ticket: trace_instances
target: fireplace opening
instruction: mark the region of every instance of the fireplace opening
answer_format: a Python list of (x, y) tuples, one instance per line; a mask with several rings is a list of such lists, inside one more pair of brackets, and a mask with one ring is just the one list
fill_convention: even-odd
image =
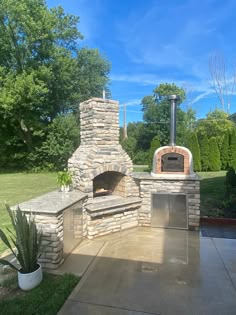
[(93, 181), (93, 197), (107, 196), (110, 195), (116, 195), (120, 196), (125, 197), (125, 175), (122, 174), (118, 172), (111, 171), (107, 171), (95, 177)]
[(164, 172), (184, 172), (184, 156), (180, 154), (171, 152), (163, 155), (161, 161), (161, 170)]

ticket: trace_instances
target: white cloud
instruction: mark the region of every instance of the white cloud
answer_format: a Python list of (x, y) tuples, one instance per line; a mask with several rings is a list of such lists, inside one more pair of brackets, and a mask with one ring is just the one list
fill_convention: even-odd
[(120, 104), (120, 108), (121, 107), (123, 108), (125, 103), (126, 107), (139, 106), (141, 105), (141, 98), (138, 99), (131, 99), (125, 102), (123, 102)]

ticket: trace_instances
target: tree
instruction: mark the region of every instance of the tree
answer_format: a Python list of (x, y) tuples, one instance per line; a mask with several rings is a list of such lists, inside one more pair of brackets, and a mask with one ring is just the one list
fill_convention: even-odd
[(48, 133), (46, 139), (39, 148), (36, 149), (36, 153), (30, 155), (28, 160), (32, 163), (27, 166), (33, 169), (36, 164), (42, 169), (55, 170), (61, 170), (67, 167), (67, 162), (79, 144), (80, 138), (79, 128), (77, 123), (76, 116), (71, 113), (69, 114), (59, 115), (53, 120), (48, 129)]
[(230, 72), (227, 68), (227, 67), (224, 56), (221, 54), (217, 53), (211, 56), (210, 55), (209, 64), (209, 69), (212, 81), (212, 84), (223, 110), (226, 110), (228, 114), (229, 114), (232, 97), (234, 93), (236, 84), (236, 72), (234, 66)]
[(124, 150), (125, 150), (132, 160), (135, 158), (136, 150), (137, 141), (134, 137), (130, 136), (125, 139), (121, 141), (121, 144)]
[(209, 141), (209, 150), (210, 148), (209, 155), (209, 170), (212, 171), (219, 171), (221, 168), (220, 153), (217, 142), (215, 137), (211, 137)]
[(161, 147), (160, 142), (159, 136), (156, 136), (152, 139), (149, 151), (149, 166), (150, 170), (152, 170), (153, 162), (154, 154), (156, 150), (160, 147)]
[(201, 161), (201, 165), (202, 171), (208, 171), (209, 169), (209, 157), (210, 151), (208, 138), (206, 134), (204, 134), (202, 138), (199, 139), (200, 151)]
[(146, 96), (142, 99), (143, 111), (143, 117), (145, 124), (145, 134), (144, 136), (147, 144), (145, 149), (149, 149), (151, 140), (157, 135), (158, 135), (160, 139), (161, 145), (166, 145), (169, 143), (170, 125), (170, 104), (168, 100), (168, 95), (176, 94), (180, 96), (180, 100), (177, 105), (177, 140), (179, 144), (184, 144), (187, 132), (192, 125), (192, 121), (195, 120), (195, 114), (190, 108), (187, 113), (183, 111), (180, 107), (180, 103), (184, 101), (185, 97), (185, 91), (174, 84), (165, 83), (160, 85), (154, 89), (154, 93), (153, 96)]
[(188, 139), (187, 148), (191, 151), (193, 158), (193, 163), (194, 171), (201, 171), (201, 165), (200, 150), (197, 135), (196, 137), (196, 133), (191, 133)]
[(229, 145), (230, 145), (229, 150), (229, 166), (234, 168), (235, 170), (236, 168), (236, 128), (234, 128), (231, 133), (230, 136), (229, 140), (230, 138)]
[(228, 114), (222, 110), (217, 109), (213, 111), (211, 111), (207, 114), (206, 119), (201, 119), (197, 122), (196, 131), (199, 137), (202, 138), (205, 134), (208, 138), (215, 137), (219, 146), (220, 147), (221, 147), (223, 140), (223, 136), (226, 131), (230, 132), (234, 127), (234, 123), (230, 120), (229, 119)]
[(105, 88), (109, 80), (108, 75), (110, 71), (110, 63), (105, 56), (101, 56), (98, 50), (96, 49), (83, 48), (78, 51), (77, 58), (76, 76), (78, 80), (77, 84), (78, 86), (78, 93), (77, 102), (83, 101), (95, 96), (102, 97), (103, 88)]
[(13, 0), (1, 0), (0, 5), (0, 117), (1, 121), (0, 132), (4, 134), (8, 132), (12, 137), (6, 144), (5, 137), (0, 137), (0, 144), (6, 155), (9, 147), (15, 159), (19, 151), (22, 159), (27, 159), (28, 154), (33, 152), (44, 141), (47, 134), (47, 128), (56, 116), (77, 110), (79, 102), (84, 100), (88, 97), (94, 97), (101, 96), (102, 91), (108, 82), (109, 62), (95, 49), (86, 48), (78, 50), (78, 40), (82, 40), (82, 34), (77, 30), (78, 17), (65, 13), (62, 7), (48, 9), (44, 0), (21, 0), (18, 4)]
[(220, 150), (221, 162), (222, 168), (223, 170), (227, 170), (229, 166), (229, 134), (227, 131), (224, 136), (223, 142)]

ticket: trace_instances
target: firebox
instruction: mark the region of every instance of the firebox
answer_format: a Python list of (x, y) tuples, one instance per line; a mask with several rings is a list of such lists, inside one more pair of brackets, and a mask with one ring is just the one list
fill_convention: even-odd
[(125, 176), (119, 172), (107, 171), (95, 177), (93, 181), (93, 193), (94, 197), (104, 196), (113, 194), (116, 195), (125, 197)]

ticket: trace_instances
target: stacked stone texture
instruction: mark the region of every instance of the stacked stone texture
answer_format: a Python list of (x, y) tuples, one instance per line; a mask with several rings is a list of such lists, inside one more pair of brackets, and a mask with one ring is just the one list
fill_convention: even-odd
[(40, 256), (39, 261), (42, 265), (44, 267), (48, 269), (56, 269), (62, 264), (64, 260), (63, 253), (63, 213), (54, 215), (50, 214), (45, 214), (41, 213), (34, 216), (35, 220), (38, 230), (42, 232), (42, 244), (44, 247), (44, 253)]
[(131, 205), (121, 208), (119, 212), (111, 213), (110, 215), (100, 216), (98, 212), (95, 217), (87, 213), (87, 236), (90, 240), (95, 237), (101, 236), (120, 231), (138, 226), (138, 211), (139, 205)]
[(73, 185), (75, 189), (78, 189), (88, 194), (89, 197), (93, 197), (93, 179), (100, 174), (108, 171), (118, 172), (129, 177), (134, 169), (130, 158), (119, 143), (119, 109), (118, 102), (114, 101), (94, 98), (80, 104), (80, 121), (81, 145), (75, 152), (68, 162), (68, 168), (73, 172)]
[(139, 225), (144, 226), (151, 226), (151, 207), (152, 193), (160, 192), (165, 193), (182, 193), (186, 194), (187, 199), (188, 211), (188, 223), (189, 229), (194, 230), (198, 230), (200, 223), (200, 180), (167, 180), (159, 180), (156, 178), (151, 178), (147, 179), (140, 179), (140, 196), (142, 199), (142, 205), (139, 211)]

